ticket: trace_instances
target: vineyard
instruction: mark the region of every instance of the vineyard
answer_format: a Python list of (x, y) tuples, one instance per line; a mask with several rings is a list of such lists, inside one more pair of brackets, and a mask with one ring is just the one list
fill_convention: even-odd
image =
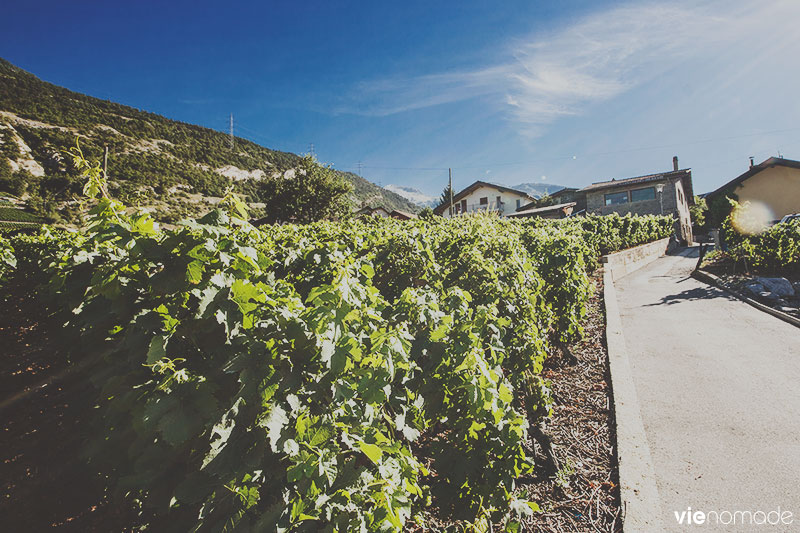
[(717, 261), (722, 262), (727, 261), (735, 264), (740, 262), (759, 272), (789, 274), (796, 276), (800, 270), (800, 221), (795, 220), (775, 225), (761, 232), (754, 234), (740, 232), (737, 228), (741, 227), (742, 223), (738, 219), (746, 217), (746, 210), (736, 202), (731, 213), (724, 221), (721, 229), (728, 246), (728, 250), (724, 252), (716, 252)]
[(540, 507), (517, 490), (517, 480), (543, 467), (529, 453), (533, 431), (551, 411), (550, 384), (542, 376), (543, 362), (555, 348), (579, 338), (591, 288), (589, 274), (602, 254), (669, 236), (673, 228), (667, 217), (592, 217), (550, 221), (512, 221), (486, 216), (403, 222), (385, 219), (251, 227), (243, 204), (230, 194), (218, 209), (169, 231), (162, 231), (146, 213), (131, 213), (107, 195), (101, 175), (83, 161), (90, 179), (85, 191), (98, 202), (83, 233), (46, 228), (35, 235), (0, 236), (0, 274), (4, 285), (26, 285), (49, 308), (63, 309), (60, 337), (69, 349), (69, 361), (96, 389), (93, 427), (83, 460), (105, 481), (109, 496), (135, 509), (135, 522), (156, 531), (397, 531), (441, 520), (483, 532), (497, 524), (513, 531)]
[(40, 218), (33, 215), (7, 202), (0, 200), (0, 234), (13, 232), (21, 230), (37, 231), (43, 222)]

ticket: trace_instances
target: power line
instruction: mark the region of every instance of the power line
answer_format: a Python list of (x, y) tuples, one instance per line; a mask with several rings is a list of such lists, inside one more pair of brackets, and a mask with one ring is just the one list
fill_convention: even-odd
[[(730, 136), (696, 140), (678, 143), (638, 147), (602, 152), (590, 152), (578, 155), (556, 156), (546, 157), (523, 161), (495, 163), (486, 163), (479, 165), (450, 167), (459, 170), (470, 170), (494, 167), (528, 165), (547, 161), (566, 160), (581, 158), (596, 157), (651, 150), (691, 146), (713, 142), (743, 138), (762, 135), (768, 135), (776, 133), (783, 133), (800, 130), (796, 127)], [(449, 167), (398, 167), (363, 165), (362, 168), (381, 170), (404, 170), (445, 172)]]
[(251, 129), (247, 127), (242, 125), (241, 121), (240, 120), (237, 124), (238, 129), (241, 131), (249, 132), (251, 136), (262, 137), (260, 138), (269, 139), (271, 138), (267, 135)]
[[(436, 171), (443, 171), (448, 169), (448, 167), (388, 167), (384, 166), (362, 165), (360, 168), (368, 169), (389, 170), (413, 170)], [(342, 167), (349, 169), (355, 169), (360, 167), (357, 166), (353, 166), (349, 167)], [(464, 168), (462, 167), (452, 167), (455, 168)]]
[(800, 128), (790, 128), (767, 131), (742, 134), (731, 136), (711, 138), (671, 144), (665, 145), (657, 145), (646, 147), (631, 148), (607, 152), (589, 153), (584, 156), (600, 156), (639, 151), (643, 151), (657, 149), (672, 148), (684, 146), (690, 146), (712, 142), (731, 140), (761, 135), (767, 135), (777, 133), (782, 133), (800, 130)]
[[(731, 140), (762, 135), (800, 131), (800, 127), (793, 127), (766, 131), (745, 133), (736, 135), (695, 140), (669, 144), (634, 147), (601, 152), (589, 152), (584, 154), (544, 157), (523, 161), (486, 163), (479, 165), (455, 166), (450, 168), (458, 170), (471, 170), (489, 167), (497, 167), (531, 165), (538, 163), (549, 161), (568, 160), (580, 158), (598, 157), (642, 151), (691, 146), (713, 142)], [(392, 166), (368, 165), (359, 160), (356, 165), (340, 169), (345, 170), (357, 170), (360, 176), (365, 169), (382, 170), (395, 170), (433, 172), (445, 172), (449, 167), (414, 167)], [(237, 128), (264, 139), (268, 142), (275, 142), (271, 137), (255, 130), (238, 124)], [(233, 143), (233, 114), (230, 118), (231, 144)], [(309, 152), (312, 156), (316, 156), (313, 143), (309, 143)]]

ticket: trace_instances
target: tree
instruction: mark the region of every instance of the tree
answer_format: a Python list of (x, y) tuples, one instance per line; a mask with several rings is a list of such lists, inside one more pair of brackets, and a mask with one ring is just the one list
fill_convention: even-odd
[(283, 176), (267, 179), (261, 182), (258, 193), (261, 201), (265, 203), (265, 221), (270, 223), (296, 221), (302, 223), (307, 223), (325, 219), (336, 220), (345, 218), (352, 212), (348, 196), (352, 190), (352, 185), (328, 167), (321, 165), (311, 156), (306, 156), (301, 159), (299, 166), (294, 169), (294, 173), (289, 172)]
[(449, 183), (443, 190), (441, 194), (440, 201), (440, 205), (444, 205), (449, 206), (451, 198), (451, 196), (455, 196), (455, 192), (452, 189)]
[(731, 193), (721, 194), (712, 199), (708, 206), (708, 210), (706, 214), (707, 218), (707, 226), (713, 228), (720, 228), (724, 221), (732, 211), (732, 205), (731, 200), (738, 201), (738, 195)]
[(418, 214), (418, 218), (422, 220), (432, 220), (435, 216), (435, 215), (431, 207), (424, 207)]
[(8, 192), (16, 196), (21, 196), (27, 191), (34, 193), (38, 187), (39, 179), (26, 170), (22, 169), (12, 172), (8, 160), (0, 159), (0, 191)]
[(548, 194), (545, 194), (537, 199), (533, 202), (536, 207), (546, 207), (551, 206), (556, 204), (556, 199)]
[(10, 165), (7, 159), (0, 157), (0, 190), (11, 192), (16, 192), (12, 190), (14, 187), (12, 183), (12, 173)]
[(696, 227), (700, 229), (704, 228), (706, 223), (706, 213), (708, 210), (708, 206), (706, 200), (695, 195), (694, 200), (694, 205), (688, 207), (689, 208), (692, 224)]

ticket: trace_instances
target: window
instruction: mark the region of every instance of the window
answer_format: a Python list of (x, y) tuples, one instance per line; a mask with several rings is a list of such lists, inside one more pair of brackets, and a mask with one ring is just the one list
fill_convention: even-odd
[(488, 197), (483, 197), (479, 199), (479, 205), (488, 205)]
[(516, 208), (519, 209), (521, 205), (521, 199), (517, 199), (516, 202)]
[(628, 196), (628, 192), (626, 190), (625, 192), (611, 193), (605, 195), (605, 204), (606, 206), (622, 204), (629, 202)]
[(655, 199), (655, 187), (649, 187), (647, 188), (637, 189), (630, 191), (630, 202), (637, 202)]

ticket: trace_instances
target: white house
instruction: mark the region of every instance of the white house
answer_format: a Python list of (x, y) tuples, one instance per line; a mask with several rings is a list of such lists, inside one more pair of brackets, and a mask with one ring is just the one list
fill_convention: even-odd
[[(459, 216), (465, 214), (480, 212), (490, 212), (497, 213), (501, 216), (507, 216), (536, 199), (522, 191), (481, 181), (476, 182), (459, 192), (453, 196), (453, 216)], [(450, 204), (447, 202), (438, 206), (434, 209), (435, 213), (444, 217), (450, 217)]]

